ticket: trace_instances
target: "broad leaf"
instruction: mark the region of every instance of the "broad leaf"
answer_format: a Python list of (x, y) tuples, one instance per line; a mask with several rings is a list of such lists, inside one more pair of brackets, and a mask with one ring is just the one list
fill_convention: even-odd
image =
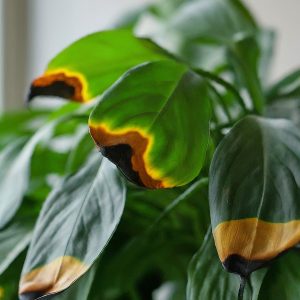
[(300, 187), (300, 136), (298, 128), (286, 120), (275, 120), (256, 117), (246, 117), (235, 126), (219, 145), (215, 153), (210, 170), (210, 187), (209, 192), (211, 216), (214, 236), (216, 245), (220, 259), (226, 268), (231, 272), (237, 273), (247, 278), (251, 272), (263, 266), (297, 244), (300, 238), (300, 208), (299, 203)]
[[(240, 283), (238, 278), (231, 274), (226, 273), (219, 262), (212, 235), (210, 229), (200, 249), (194, 256), (190, 264), (188, 274), (187, 297), (188, 300), (197, 300), (201, 299), (218, 300), (228, 300), (237, 299)], [(261, 270), (261, 271), (254, 273), (250, 282), (246, 286), (244, 297), (245, 300), (257, 300), (266, 271), (267, 270)]]
[(149, 61), (154, 61), (167, 57), (166, 53), (149, 40), (136, 38), (129, 30), (121, 29), (95, 33), (87, 36), (77, 41), (68, 47), (55, 57), (49, 64), (43, 76), (36, 79), (32, 84), (29, 96), (29, 100), (36, 96), (57, 96), (74, 100), (80, 102), (86, 102), (101, 94), (123, 74), (127, 70), (141, 63)]
[(162, 61), (143, 64), (131, 70), (127, 73), (104, 94), (102, 99), (91, 114), (89, 122), (90, 130), (93, 137), (103, 154), (116, 164), (131, 181), (148, 188), (161, 188), (172, 187), (187, 184), (199, 174), (204, 160), (209, 138), (209, 130), (210, 108), (206, 85), (202, 78), (189, 70), (184, 66), (170, 61)]
[(20, 285), (20, 299), (34, 299), (41, 296), (58, 293), (66, 289), (75, 281), (88, 271), (105, 247), (114, 232), (123, 212), (125, 200), (125, 188), (114, 167), (108, 161), (100, 159), (98, 155), (92, 158), (79, 172), (72, 177), (66, 178), (64, 182), (50, 194), (43, 207), (36, 226), (33, 238), (24, 267)]

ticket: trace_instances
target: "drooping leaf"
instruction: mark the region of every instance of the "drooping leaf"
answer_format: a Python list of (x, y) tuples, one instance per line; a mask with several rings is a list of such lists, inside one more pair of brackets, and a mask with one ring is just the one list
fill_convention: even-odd
[(3, 300), (14, 300), (18, 299), (18, 286), (19, 276), (18, 276), (21, 272), (22, 268), (25, 258), (26, 251), (24, 251), (19, 255), (18, 255), (8, 268), (6, 270), (3, 274), (0, 275), (0, 299)]
[[(31, 158), (36, 146), (40, 143), (49, 140), (58, 121), (57, 120), (47, 124), (38, 130), (24, 146), (21, 150), (17, 148), (18, 152), (16, 154), (16, 148), (13, 152), (8, 149), (4, 149), (0, 156), (0, 188), (1, 192), (0, 211), (0, 229), (12, 218), (22, 202), (23, 197), (27, 190), (29, 182)], [(12, 147), (8, 144), (8, 148)]]
[(49, 64), (43, 76), (36, 79), (32, 84), (29, 96), (29, 100), (36, 96), (57, 96), (70, 99), (79, 102), (86, 102), (101, 94), (123, 74), (127, 70), (141, 63), (149, 61), (155, 61), (167, 57), (165, 52), (149, 40), (136, 38), (129, 30), (121, 29), (115, 30), (100, 32), (89, 35), (77, 41), (68, 47), (55, 57)]
[[(209, 230), (203, 243), (199, 251), (194, 256), (190, 264), (188, 274), (187, 297), (188, 300), (197, 300), (201, 299), (218, 300), (228, 300), (237, 299), (240, 283), (238, 278), (231, 274), (226, 273), (219, 262), (212, 235), (210, 230)], [(249, 284), (245, 287), (244, 300), (257, 300), (266, 271), (267, 270), (261, 270), (254, 273)]]
[(299, 99), (300, 97), (300, 70), (298, 69), (289, 74), (271, 87), (268, 92), (267, 95), (268, 102), (273, 102), (277, 100), (295, 99)]
[(189, 70), (185, 66), (169, 61), (156, 62), (143, 64), (129, 71), (114, 85), (105, 93), (102, 99), (91, 114), (89, 122), (90, 130), (93, 137), (103, 154), (116, 164), (129, 179), (138, 184), (150, 188), (163, 188), (183, 185), (194, 179), (198, 174), (203, 164), (208, 143), (209, 133), (210, 106), (208, 101), (206, 84), (202, 78)]
[(299, 298), (300, 290), (299, 282), (300, 278), (300, 271), (299, 267), (300, 261), (300, 256), (299, 249), (295, 249), (286, 254), (271, 265), (268, 272), (265, 277), (262, 286), (258, 299), (259, 300), (291, 300)]
[(248, 277), (251, 272), (264, 266), (284, 252), (288, 250), (300, 241), (300, 208), (299, 203), (300, 187), (300, 136), (298, 128), (286, 120), (275, 120), (256, 117), (246, 117), (235, 126), (219, 145), (215, 153), (210, 170), (210, 207), (214, 238), (220, 259), (227, 270)]
[(15, 221), (6, 228), (0, 231), (0, 276), (20, 254), (29, 245), (33, 228), (33, 222), (29, 222), (21, 219)]
[(114, 167), (108, 161), (100, 159), (98, 155), (90, 160), (78, 173), (71, 177), (66, 178), (64, 182), (51, 193), (45, 203), (38, 220), (23, 271), (20, 286), (20, 299), (34, 299), (41, 296), (58, 293), (66, 289), (75, 281), (87, 272), (104, 249), (112, 235), (122, 215), (125, 201), (125, 188)]
[(19, 112), (9, 113), (0, 116), (0, 137), (1, 135), (0, 144), (0, 151), (9, 144), (15, 142), (16, 139), (20, 138), (29, 139), (32, 134), (45, 122), (46, 117), (46, 113), (39, 111), (32, 112), (24, 111)]

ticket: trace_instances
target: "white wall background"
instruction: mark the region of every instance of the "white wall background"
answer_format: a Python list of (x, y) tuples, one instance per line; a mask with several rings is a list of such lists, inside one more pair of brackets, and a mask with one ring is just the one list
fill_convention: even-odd
[(274, 28), (276, 31), (278, 36), (277, 47), (275, 55), (275, 62), (273, 70), (272, 77), (276, 79), (295, 68), (300, 67), (300, 36), (299, 32), (300, 26), (300, 0), (246, 0), (246, 2), (260, 22), (263, 25)]

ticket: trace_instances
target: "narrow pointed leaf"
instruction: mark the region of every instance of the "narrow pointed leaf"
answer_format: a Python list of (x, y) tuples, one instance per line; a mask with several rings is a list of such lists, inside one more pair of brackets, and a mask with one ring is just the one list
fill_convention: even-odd
[(103, 160), (96, 155), (74, 176), (66, 179), (57, 189), (52, 192), (46, 201), (37, 222), (32, 242), (26, 259), (20, 284), (20, 299), (35, 299), (42, 296), (59, 293), (67, 288), (75, 281), (87, 272), (108, 243), (122, 215), (125, 201), (125, 188), (116, 170), (110, 162)]
[(0, 209), (0, 228), (2, 228), (15, 214), (22, 202), (24, 194), (26, 193), (29, 183), (31, 158), (36, 147), (40, 142), (45, 142), (51, 138), (55, 127), (59, 121), (57, 120), (47, 124), (35, 133), (30, 140), (26, 143), (21, 150), (19, 146), (15, 149), (11, 149), (12, 145), (10, 145), (0, 153), (0, 188), (1, 192)]
[(79, 102), (86, 102), (101, 94), (123, 74), (127, 70), (143, 62), (159, 60), (167, 56), (165, 52), (149, 40), (136, 38), (129, 30), (121, 29), (94, 33), (83, 38), (77, 41), (58, 54), (49, 64), (44, 74), (33, 82), (29, 96), (29, 100), (36, 96), (57, 96), (70, 99)]
[(299, 69), (295, 71), (294, 71), (273, 85), (270, 89), (267, 94), (268, 102), (272, 102), (277, 100), (284, 99), (282, 100), (294, 98), (300, 99), (300, 71)]
[(90, 116), (89, 124), (91, 133), (96, 143), (104, 155), (114, 162), (131, 181), (148, 188), (161, 188), (172, 187), (187, 184), (197, 176), (203, 164), (208, 143), (209, 131), (210, 108), (206, 85), (202, 78), (189, 70), (184, 66), (170, 61), (162, 61), (143, 64), (129, 71), (114, 85), (107, 91)]
[(0, 231), (0, 246), (1, 244), (0, 253), (0, 275), (8, 268), (15, 259), (19, 256), (21, 252), (23, 252), (30, 242), (33, 228), (33, 224), (29, 222), (24, 222), (16, 221), (11, 224), (6, 228)]
[(253, 271), (263, 266), (291, 248), (300, 241), (300, 207), (299, 202), (300, 188), (300, 136), (298, 128), (286, 120), (276, 120), (253, 117), (246, 117), (235, 126), (223, 140), (215, 152), (210, 171), (210, 205), (213, 230), (215, 241), (220, 259), (224, 265), (230, 272), (234, 272), (246, 277)]

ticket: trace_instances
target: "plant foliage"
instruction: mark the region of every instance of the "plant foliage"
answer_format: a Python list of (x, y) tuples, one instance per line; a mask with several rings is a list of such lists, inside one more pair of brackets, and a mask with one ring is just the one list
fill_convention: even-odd
[[(163, 0), (127, 16), (112, 30), (94, 33), (75, 42), (52, 59), (42, 75), (33, 81), (28, 96), (29, 111), (4, 115), (0, 120), (0, 299), (121, 300), (195, 300), (270, 299), (291, 300), (298, 299), (300, 274), (298, 270), (300, 233), (300, 136), (299, 131), (300, 71), (296, 70), (272, 85), (268, 76), (274, 45), (274, 33), (261, 27), (240, 0)], [(51, 106), (37, 106), (36, 102), (45, 103), (48, 97)], [(64, 98), (58, 105), (54, 97)]]

